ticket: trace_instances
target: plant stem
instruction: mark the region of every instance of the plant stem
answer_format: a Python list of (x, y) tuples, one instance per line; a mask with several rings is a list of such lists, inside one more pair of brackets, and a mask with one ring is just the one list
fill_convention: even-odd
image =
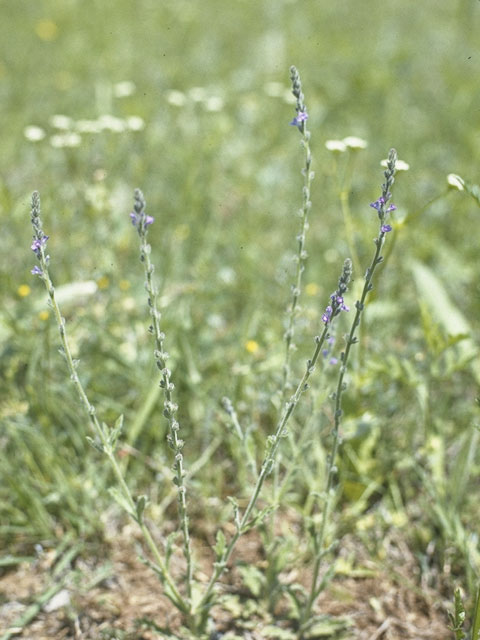
[(197, 606), (198, 611), (209, 604), (215, 584), (225, 571), (227, 563), (238, 540), (241, 536), (255, 506), (266, 478), (272, 470), (273, 465), (281, 440), (285, 435), (285, 429), (298, 403), (301, 396), (308, 388), (308, 380), (313, 372), (324, 342), (328, 332), (328, 324), (323, 330), (321, 335), (315, 338), (315, 348), (311, 359), (307, 361), (306, 370), (294, 393), (287, 404), (274, 434), (269, 437), (270, 447), (267, 452), (254, 488), (248, 504), (241, 520), (237, 525), (237, 529), (224, 553), (220, 562), (218, 562), (202, 597)]
[(184, 461), (182, 451), (184, 443), (179, 436), (180, 425), (175, 417), (178, 407), (173, 398), (174, 385), (171, 381), (171, 373), (166, 364), (168, 355), (164, 350), (164, 342), (165, 336), (160, 327), (161, 314), (158, 309), (157, 300), (157, 291), (153, 281), (154, 267), (150, 259), (151, 248), (147, 241), (147, 227), (149, 223), (145, 211), (145, 201), (141, 190), (135, 189), (135, 206), (136, 217), (134, 223), (140, 236), (140, 258), (144, 265), (146, 280), (145, 286), (148, 296), (148, 304), (152, 323), (150, 329), (155, 341), (155, 349), (154, 354), (157, 366), (162, 374), (160, 385), (164, 393), (164, 415), (167, 419), (169, 428), (168, 441), (174, 453), (174, 463), (173, 467), (175, 472), (174, 482), (177, 487), (180, 526), (183, 534), (183, 551), (187, 566), (185, 580), (188, 600), (191, 601), (193, 576), (193, 562), (187, 511)]
[(386, 206), (391, 195), (389, 191), (394, 181), (396, 152), (391, 150), (389, 156), (389, 164), (385, 174), (386, 181), (382, 188), (382, 197), (378, 202), (382, 201), (379, 211), (380, 225), (378, 235), (375, 240), (376, 250), (365, 275), (365, 279), (361, 297), (355, 304), (356, 310), (346, 342), (346, 349), (341, 355), (341, 364), (335, 394), (335, 407), (334, 411), (333, 440), (327, 473), (326, 499), (320, 529), (316, 543), (317, 551), (313, 571), (310, 592), (300, 623), (300, 638), (310, 618), (313, 605), (318, 595), (318, 582), (322, 559), (326, 528), (327, 523), (330, 513), (334, 479), (337, 471), (335, 463), (340, 441), (339, 433), (342, 415), (342, 396), (346, 386), (344, 381), (352, 345), (358, 342), (355, 336), (365, 304), (368, 293), (373, 289), (372, 280), (377, 266), (383, 261), (381, 254), (387, 232), (384, 227), (386, 212)]
[(285, 339), (285, 358), (283, 370), (282, 400), (286, 399), (289, 389), (290, 366), (291, 354), (295, 346), (293, 342), (298, 301), (301, 293), (301, 285), (302, 275), (305, 269), (305, 262), (308, 256), (305, 249), (306, 233), (308, 229), (308, 214), (311, 207), (310, 194), (314, 174), (311, 170), (312, 158), (310, 147), (310, 133), (307, 129), (306, 123), (308, 116), (303, 94), (300, 76), (296, 68), (293, 65), (290, 69), (290, 75), (292, 83), (292, 92), (296, 99), (296, 106), (297, 116), (293, 122), (301, 133), (305, 165), (302, 171), (304, 178), (304, 183), (302, 191), (302, 206), (299, 212), (301, 219), (300, 231), (297, 236), (298, 248), (295, 258), (296, 264), (296, 269), (292, 291), (292, 300), (287, 312), (288, 316), (287, 329), (284, 335)]
[[(69, 372), (82, 404), (87, 413), (91, 426), (101, 443), (101, 450), (107, 455), (115, 476), (128, 506), (128, 512), (136, 520), (139, 525), (148, 547), (155, 558), (162, 575), (164, 581), (168, 588), (171, 599), (180, 610), (185, 611), (189, 608), (178, 590), (166, 567), (161, 555), (145, 523), (135, 517), (136, 509), (135, 501), (126, 483), (114, 454), (114, 450), (108, 438), (108, 434), (102, 427), (97, 417), (95, 408), (90, 402), (76, 371), (78, 363), (73, 359), (67, 335), (65, 319), (63, 318), (57, 301), (54, 287), (48, 271), (48, 259), (45, 253), (45, 248), (42, 244), (38, 249), (37, 255), (41, 266), (41, 273), (40, 277), (44, 282), (54, 314), (59, 331), (63, 352)], [(34, 224), (34, 230), (42, 233), (39, 216), (40, 208), (40, 201), (37, 191), (32, 196), (32, 220)]]

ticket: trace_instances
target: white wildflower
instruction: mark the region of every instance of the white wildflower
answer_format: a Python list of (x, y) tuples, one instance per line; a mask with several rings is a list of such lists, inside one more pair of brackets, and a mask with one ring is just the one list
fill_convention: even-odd
[(143, 119), (139, 116), (128, 116), (126, 119), (127, 126), (129, 130), (135, 131), (139, 131), (145, 128), (145, 123)]
[(91, 120), (84, 119), (76, 121), (75, 126), (76, 130), (82, 133), (99, 133), (102, 131), (102, 127), (100, 123), (96, 120)]
[(63, 130), (68, 130), (72, 128), (73, 122), (72, 118), (68, 116), (59, 114), (55, 114), (50, 117), (49, 122), (52, 127)]
[[(397, 160), (395, 166), (396, 170), (399, 171), (406, 171), (410, 169), (410, 165), (406, 162), (402, 160), (398, 159)], [(383, 159), (380, 163), (382, 167), (387, 168), (387, 163), (388, 163), (387, 159)]]
[(342, 142), (349, 148), (353, 150), (364, 149), (368, 146), (367, 141), (361, 138), (353, 136), (349, 136), (344, 138)]
[(115, 84), (113, 88), (114, 97), (121, 98), (130, 96), (134, 94), (136, 90), (136, 85), (131, 81), (123, 81)]
[(447, 175), (447, 182), (449, 186), (460, 191), (464, 191), (465, 185), (465, 183), (463, 179), (459, 176), (455, 174), (452, 173)]
[(344, 141), (330, 139), (325, 142), (325, 147), (330, 151), (337, 152), (341, 153), (346, 151), (347, 147)]
[(46, 132), (40, 127), (34, 125), (30, 125), (25, 127), (23, 132), (26, 139), (32, 142), (37, 142), (43, 140), (46, 136)]
[(167, 92), (166, 100), (172, 105), (180, 107), (185, 105), (187, 100), (186, 96), (183, 92), (176, 90), (171, 90)]
[(224, 102), (222, 98), (218, 96), (210, 96), (205, 102), (205, 106), (206, 110), (213, 112), (216, 112), (221, 111), (224, 105)]
[(104, 114), (98, 118), (98, 122), (100, 126), (103, 130), (109, 130), (113, 132), (120, 133), (126, 130), (127, 126), (124, 120), (109, 114)]
[(70, 147), (78, 147), (81, 143), (81, 136), (74, 132), (68, 132), (63, 134), (57, 134), (50, 137), (50, 143), (53, 147), (57, 148)]

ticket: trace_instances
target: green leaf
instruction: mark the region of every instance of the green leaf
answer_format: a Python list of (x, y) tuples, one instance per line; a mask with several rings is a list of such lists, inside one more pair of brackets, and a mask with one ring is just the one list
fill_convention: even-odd
[(244, 564), (246, 565), (238, 565), (237, 569), (242, 577), (242, 580), (245, 585), (250, 591), (254, 597), (259, 597), (262, 592), (266, 582), (264, 574), (256, 567), (252, 565)]
[(87, 441), (93, 448), (102, 453), (104, 452), (104, 448), (102, 444), (97, 440), (95, 438), (95, 440), (88, 436), (86, 436)]
[(461, 597), (460, 589), (458, 587), (454, 593), (454, 614), (449, 613), (449, 617), (451, 621), (452, 625), (450, 628), (455, 634), (455, 640), (463, 640), (466, 636), (463, 631), (463, 627), (465, 620), (465, 611)]
[(137, 514), (133, 510), (126, 497), (115, 487), (110, 487), (108, 490), (110, 494), (113, 498), (132, 518), (137, 519)]
[(242, 529), (242, 534), (254, 528), (263, 522), (275, 509), (272, 505), (263, 509), (256, 515), (250, 520), (246, 523)]
[(265, 625), (262, 630), (262, 635), (265, 639), (280, 640), (295, 640), (297, 637), (296, 633), (291, 630), (278, 627), (271, 625)]
[(143, 519), (143, 517), (144, 511), (149, 502), (148, 498), (146, 495), (142, 495), (137, 498), (136, 503), (136, 518), (139, 523), (141, 523)]
[(216, 535), (216, 543), (213, 547), (215, 554), (217, 560), (221, 560), (223, 558), (224, 552), (226, 548), (226, 539), (223, 531), (219, 528)]
[(115, 449), (117, 442), (123, 428), (124, 417), (122, 413), (115, 422), (114, 427), (110, 431), (108, 435), (108, 440), (113, 450)]
[[(435, 321), (442, 326), (452, 336), (472, 336), (472, 328), (456, 304), (452, 302), (443, 283), (430, 268), (418, 262), (414, 262), (411, 267), (420, 299), (426, 303)], [(472, 360), (471, 366), (478, 383), (480, 383), (480, 361), (478, 357), (478, 348), (470, 337), (460, 341), (457, 347), (462, 358)]]
[(478, 185), (464, 181), (464, 187), (466, 192), (474, 199), (476, 203), (480, 206), (480, 188)]
[(472, 635), (471, 640), (480, 640), (480, 584), (477, 591), (476, 601), (474, 610), (473, 614), (472, 631)]
[(346, 634), (352, 625), (352, 621), (348, 618), (335, 617), (327, 615), (314, 616), (309, 622), (308, 626), (303, 635), (304, 639), (319, 640), (323, 638), (328, 639), (334, 639), (346, 638)]

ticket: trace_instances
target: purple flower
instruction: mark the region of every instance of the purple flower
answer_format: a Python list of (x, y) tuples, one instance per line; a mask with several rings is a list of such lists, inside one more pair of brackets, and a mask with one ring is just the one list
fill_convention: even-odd
[(31, 273), (34, 275), (39, 275), (39, 276), (43, 275), (43, 271), (36, 265), (31, 269)]
[(388, 213), (394, 211), (397, 209), (396, 205), (392, 204), (386, 209), (387, 214)]
[(41, 247), (45, 246), (49, 236), (45, 235), (41, 236), (43, 237), (35, 237), (32, 242), (31, 248), (38, 257), (40, 255)]
[(138, 228), (142, 223), (146, 227), (154, 223), (154, 217), (147, 215), (143, 212), (140, 213), (132, 212), (129, 214), (133, 225)]
[(306, 111), (300, 111), (289, 124), (293, 126), (300, 126), (302, 122), (304, 122), (308, 119), (308, 115)]
[(338, 363), (338, 359), (336, 357), (332, 357), (329, 362), (330, 365), (336, 365)]
[(386, 200), (381, 196), (374, 202), (370, 203), (370, 206), (378, 211), (380, 211), (383, 205), (385, 204)]
[(387, 233), (391, 231), (392, 231), (392, 226), (388, 224), (385, 224), (381, 226), (381, 232), (383, 233)]
[(322, 316), (322, 320), (326, 325), (330, 321), (333, 309), (332, 308), (330, 305), (328, 305), (323, 315)]

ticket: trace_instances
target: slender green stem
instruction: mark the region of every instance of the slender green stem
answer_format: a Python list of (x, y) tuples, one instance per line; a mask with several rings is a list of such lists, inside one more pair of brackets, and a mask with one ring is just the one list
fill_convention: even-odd
[(306, 240), (306, 233), (308, 229), (308, 214), (311, 207), (310, 194), (313, 173), (310, 169), (312, 159), (309, 142), (310, 138), (310, 133), (304, 125), (302, 136), (302, 144), (305, 154), (305, 166), (302, 172), (304, 179), (304, 184), (302, 192), (302, 207), (299, 212), (301, 219), (300, 230), (297, 236), (298, 246), (297, 253), (295, 257), (296, 268), (292, 290), (292, 299), (288, 309), (288, 314), (287, 329), (285, 333), (285, 354), (283, 384), (283, 396), (285, 397), (288, 392), (289, 383), (291, 354), (294, 348), (293, 342), (295, 330), (295, 322), (301, 290), (301, 285), (302, 277), (305, 267), (305, 262), (308, 255), (305, 248)]
[(343, 217), (345, 225), (346, 238), (354, 267), (355, 272), (359, 273), (361, 269), (360, 262), (355, 244), (355, 239), (354, 228), (349, 203), (349, 186), (342, 185), (339, 192), (339, 198)]
[(311, 170), (312, 158), (310, 147), (310, 133), (307, 129), (306, 123), (308, 116), (302, 90), (300, 77), (295, 67), (291, 67), (290, 71), (292, 83), (292, 92), (296, 99), (297, 117), (294, 121), (302, 136), (302, 144), (304, 151), (304, 167), (302, 171), (304, 178), (302, 193), (302, 206), (299, 213), (301, 219), (300, 230), (297, 236), (298, 246), (297, 253), (295, 257), (296, 266), (294, 280), (292, 287), (292, 300), (287, 312), (288, 316), (287, 327), (285, 334), (285, 358), (283, 370), (283, 385), (282, 398), (286, 399), (289, 388), (290, 366), (291, 354), (294, 349), (295, 320), (298, 309), (298, 303), (301, 292), (302, 275), (305, 269), (305, 262), (308, 256), (305, 248), (306, 234), (308, 227), (308, 214), (311, 207), (310, 194), (314, 174)]
[(267, 452), (254, 488), (248, 504), (234, 534), (221, 559), (217, 564), (197, 608), (199, 610), (208, 605), (215, 585), (226, 569), (227, 563), (238, 540), (243, 533), (258, 499), (265, 480), (272, 470), (274, 462), (281, 440), (286, 434), (285, 429), (302, 395), (308, 388), (308, 381), (315, 368), (316, 363), (321, 352), (322, 346), (328, 333), (328, 324), (323, 330), (321, 335), (315, 337), (315, 348), (311, 359), (307, 361), (306, 370), (294, 393), (286, 405), (282, 416), (273, 435), (269, 437), (269, 448)]
[(327, 472), (326, 498), (320, 530), (316, 542), (316, 554), (309, 596), (300, 623), (300, 638), (311, 616), (312, 608), (318, 595), (318, 583), (323, 554), (326, 527), (330, 512), (333, 493), (333, 485), (337, 469), (335, 464), (340, 440), (340, 429), (342, 414), (342, 396), (346, 386), (344, 379), (347, 369), (351, 347), (359, 341), (355, 336), (364, 309), (367, 296), (373, 287), (372, 282), (373, 276), (377, 267), (383, 260), (381, 253), (385, 240), (387, 229), (384, 225), (387, 212), (386, 206), (391, 195), (389, 191), (394, 181), (396, 152), (391, 150), (389, 156), (389, 164), (385, 174), (386, 181), (382, 188), (382, 197), (376, 203), (380, 222), (378, 235), (375, 241), (376, 249), (365, 276), (364, 284), (360, 298), (355, 304), (356, 310), (346, 342), (346, 349), (341, 355), (341, 364), (335, 394), (334, 424), (332, 433), (333, 440)]
[(241, 426), (235, 409), (231, 401), (227, 396), (222, 399), (222, 406), (231, 419), (235, 434), (242, 443), (242, 448), (246, 456), (249, 469), (253, 476), (256, 476), (257, 472), (257, 467), (255, 458), (251, 450), (248, 445), (247, 438), (247, 433)]
[[(127, 505), (129, 514), (138, 522), (146, 543), (158, 565), (163, 579), (169, 590), (169, 595), (179, 609), (186, 611), (188, 607), (178, 590), (166, 567), (162, 557), (145, 523), (139, 518), (135, 518), (136, 508), (135, 501), (126, 483), (114, 454), (113, 446), (109, 440), (108, 434), (102, 427), (97, 417), (95, 408), (90, 402), (77, 373), (77, 363), (72, 356), (66, 329), (65, 319), (63, 318), (56, 298), (55, 289), (48, 271), (48, 259), (45, 253), (46, 239), (44, 243), (38, 242), (35, 252), (40, 262), (40, 276), (44, 283), (59, 331), (63, 352), (71, 378), (81, 402), (87, 413), (92, 428), (101, 443), (101, 449), (108, 458)], [(35, 192), (32, 198), (32, 221), (38, 238), (48, 238), (43, 234), (39, 217), (40, 209), (39, 193)]]
[(158, 309), (156, 288), (153, 282), (154, 267), (150, 259), (151, 248), (147, 241), (147, 226), (153, 218), (149, 219), (145, 213), (145, 201), (141, 192), (138, 188), (135, 192), (135, 223), (140, 239), (140, 254), (144, 267), (146, 279), (145, 287), (148, 295), (148, 303), (152, 325), (150, 329), (155, 341), (155, 361), (162, 375), (160, 383), (164, 393), (164, 415), (167, 419), (169, 428), (168, 441), (174, 453), (174, 463), (173, 467), (175, 472), (174, 482), (178, 492), (178, 504), (180, 524), (183, 536), (183, 551), (187, 567), (185, 579), (187, 596), (190, 601), (192, 596), (193, 570), (193, 563), (187, 510), (184, 460), (182, 452), (184, 443), (179, 436), (180, 426), (175, 416), (179, 406), (174, 402), (173, 395), (174, 385), (171, 379), (171, 373), (166, 364), (168, 356), (164, 349), (164, 342), (165, 336), (160, 327), (161, 314)]

